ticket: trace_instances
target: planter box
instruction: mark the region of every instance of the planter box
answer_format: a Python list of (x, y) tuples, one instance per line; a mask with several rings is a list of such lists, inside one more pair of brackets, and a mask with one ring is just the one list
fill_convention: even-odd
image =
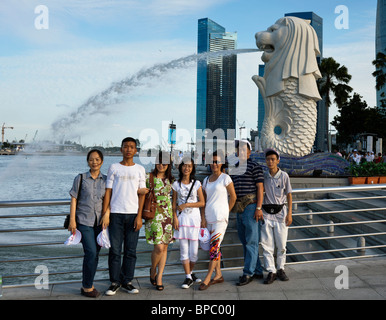
[(367, 177), (366, 180), (366, 184), (378, 184), (379, 178), (380, 177)]
[(352, 185), (355, 184), (365, 184), (366, 182), (366, 177), (349, 177), (348, 179), (350, 184)]
[(380, 176), (379, 179), (379, 184), (386, 184), (386, 176)]

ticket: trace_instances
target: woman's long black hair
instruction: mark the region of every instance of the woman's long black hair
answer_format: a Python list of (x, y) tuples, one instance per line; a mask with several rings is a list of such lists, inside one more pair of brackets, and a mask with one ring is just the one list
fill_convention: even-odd
[[(169, 153), (160, 151), (156, 158), (156, 160), (155, 164), (161, 164), (160, 163), (164, 164), (168, 164), (168, 168), (166, 172), (165, 173), (165, 178), (169, 180), (170, 183), (173, 183), (175, 179), (172, 174), (172, 168), (171, 157)], [(153, 171), (152, 172), (154, 175), (156, 177), (158, 173), (157, 166), (155, 165), (155, 167)]]
[(190, 175), (190, 181), (194, 181), (195, 179), (196, 168), (194, 162), (193, 158), (187, 157), (185, 157), (181, 162), (179, 165), (178, 170), (179, 168), (179, 178), (178, 180), (180, 184), (181, 182), (183, 177), (182, 166), (187, 163), (191, 163), (192, 165), (192, 171)]

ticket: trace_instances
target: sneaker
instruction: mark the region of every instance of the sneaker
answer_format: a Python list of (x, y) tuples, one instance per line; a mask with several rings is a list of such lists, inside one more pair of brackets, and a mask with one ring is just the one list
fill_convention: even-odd
[(288, 281), (289, 279), (287, 275), (285, 273), (283, 269), (281, 269), (277, 271), (277, 277), (282, 281)]
[(235, 285), (239, 286), (243, 286), (249, 284), (253, 279), (253, 277), (252, 276), (244, 275), (240, 277), (239, 278), (239, 282)]
[(122, 286), (122, 288), (124, 288), (127, 292), (131, 294), (135, 294), (139, 293), (139, 290), (133, 286), (131, 282), (127, 283), (127, 284)]
[(276, 273), (269, 272), (268, 276), (267, 277), (264, 281), (264, 284), (272, 284), (276, 279)]
[(263, 274), (255, 274), (251, 277), (254, 279), (259, 279), (257, 280), (263, 279)]
[(115, 295), (117, 291), (118, 291), (121, 286), (120, 284), (116, 283), (112, 283), (108, 289), (105, 293), (107, 296), (111, 296)]
[(190, 275), (192, 276), (192, 280), (196, 283), (200, 283), (203, 281), (201, 279), (196, 277), (197, 276), (193, 273)]
[(182, 285), (181, 287), (184, 289), (187, 289), (191, 287), (194, 282), (193, 280), (189, 278), (185, 278), (185, 280)]

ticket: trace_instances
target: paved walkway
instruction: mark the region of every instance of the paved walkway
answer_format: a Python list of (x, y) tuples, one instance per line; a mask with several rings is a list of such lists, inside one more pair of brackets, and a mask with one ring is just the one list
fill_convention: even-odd
[[(149, 305), (149, 300), (168, 300), (172, 301), (189, 300), (199, 303), (206, 301), (219, 301), (223, 303), (241, 300), (339, 300), (386, 300), (386, 257), (372, 258), (346, 260), (340, 261), (290, 265), (286, 266), (286, 272), (290, 279), (288, 282), (275, 281), (272, 285), (264, 285), (262, 280), (255, 280), (251, 283), (242, 287), (236, 286), (236, 282), (241, 274), (241, 270), (223, 271), (225, 282), (211, 286), (207, 291), (198, 291), (198, 284), (189, 289), (180, 289), (183, 279), (182, 275), (164, 276), (165, 291), (161, 292), (156, 291), (151, 285), (148, 278), (136, 278), (134, 283), (140, 290), (140, 294), (129, 294), (121, 290), (113, 297), (102, 295), (97, 299), (102, 300), (139, 300), (146, 301)], [(94, 300), (80, 295), (80, 283), (50, 285), (48, 290), (38, 290), (34, 287), (14, 288), (3, 289), (3, 296), (0, 300)], [(348, 277), (348, 289), (337, 289), (335, 283), (342, 286), (346, 284), (343, 278), (344, 274), (337, 266), (347, 267)], [(95, 282), (95, 288), (104, 293), (110, 283), (106, 281)], [(199, 273), (199, 277), (204, 277), (204, 273)], [(153, 301), (154, 305), (159, 305), (154, 301)]]

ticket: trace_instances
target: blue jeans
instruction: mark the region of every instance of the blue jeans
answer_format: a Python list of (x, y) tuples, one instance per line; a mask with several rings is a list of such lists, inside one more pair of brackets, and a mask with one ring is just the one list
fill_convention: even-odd
[[(139, 231), (134, 231), (134, 222), (137, 215), (135, 214), (127, 214), (111, 213), (110, 216), (109, 233), (111, 246), (109, 250), (109, 268), (110, 282), (125, 285), (133, 280), (136, 261), (136, 249), (138, 241)], [(121, 259), (122, 243), (124, 248), (122, 266), (121, 263)]]
[(242, 213), (237, 213), (237, 223), (238, 235), (241, 242), (243, 246), (244, 258), (244, 264), (243, 275), (253, 276), (254, 274), (261, 275), (263, 274), (262, 267), (259, 258), (259, 251), (260, 227), (260, 222), (256, 222), (254, 216), (256, 208), (256, 204), (249, 204)]
[(99, 254), (101, 247), (97, 243), (96, 239), (98, 235), (102, 230), (101, 226), (91, 227), (79, 224), (78, 223), (77, 228), (81, 233), (82, 237), (81, 242), (83, 246), (84, 254), (82, 273), (82, 284), (84, 289), (92, 288), (95, 275), (97, 268), (99, 258)]

